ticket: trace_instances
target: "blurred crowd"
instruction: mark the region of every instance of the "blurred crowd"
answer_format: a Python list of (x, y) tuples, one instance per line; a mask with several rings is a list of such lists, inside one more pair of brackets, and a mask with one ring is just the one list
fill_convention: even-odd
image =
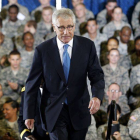
[[(72, 0), (73, 9), (72, 10), (76, 16), (75, 31), (75, 35), (82, 36), (88, 38), (94, 42), (99, 61), (104, 72), (105, 86), (105, 95), (99, 111), (92, 116), (92, 121), (86, 136), (86, 140), (104, 140), (106, 136), (108, 117), (110, 104), (112, 100), (116, 101), (118, 107), (117, 114), (117, 120), (120, 124), (120, 132), (115, 132), (112, 139), (121, 140), (127, 140), (136, 139), (140, 140), (139, 131), (140, 133), (140, 2), (137, 3), (132, 14), (132, 19), (130, 24), (128, 21), (127, 16), (123, 13), (122, 8), (117, 5), (117, 0), (107, 0), (105, 9), (98, 13), (96, 17), (93, 12), (87, 9), (82, 0)], [(19, 4), (17, 0), (9, 0), (9, 3), (3, 7), (0, 16), (0, 140), (5, 140), (9, 138), (11, 140), (19, 140), (21, 139), (17, 121), (19, 113), (19, 105), (21, 101), (21, 90), (24, 86), (30, 70), (34, 54), (34, 49), (41, 43), (50, 39), (51, 38), (56, 36), (56, 34), (53, 30), (52, 23), (52, 15), (56, 8), (50, 5), (50, 0), (39, 0), (40, 6), (38, 7), (30, 13), (27, 8)], [(87, 85), (91, 96), (91, 89), (89, 81), (87, 77)]]

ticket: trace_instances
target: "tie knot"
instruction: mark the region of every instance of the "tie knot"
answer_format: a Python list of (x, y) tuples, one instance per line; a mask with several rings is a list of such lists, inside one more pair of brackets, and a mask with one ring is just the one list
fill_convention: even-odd
[(66, 43), (63, 47), (66, 52), (67, 50), (69, 45), (67, 44)]

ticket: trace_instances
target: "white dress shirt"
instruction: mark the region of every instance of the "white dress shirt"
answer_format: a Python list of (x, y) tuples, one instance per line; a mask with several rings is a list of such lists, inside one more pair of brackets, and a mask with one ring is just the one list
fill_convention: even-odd
[[(63, 56), (64, 48), (63, 47), (65, 44), (58, 39), (58, 36), (57, 39), (57, 43), (59, 51), (61, 62), (63, 65)], [(70, 59), (71, 59), (72, 52), (73, 42), (73, 38), (67, 43), (65, 43), (69, 45), (67, 51), (69, 55)]]

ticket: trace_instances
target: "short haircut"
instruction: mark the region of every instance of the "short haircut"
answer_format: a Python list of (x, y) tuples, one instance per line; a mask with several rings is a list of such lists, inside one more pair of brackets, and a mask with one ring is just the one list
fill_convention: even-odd
[(96, 25), (97, 23), (97, 22), (95, 18), (90, 18), (87, 20), (87, 24), (89, 21), (95, 21)]
[(113, 48), (108, 52), (108, 56), (111, 52), (112, 51), (114, 51), (115, 50), (116, 52), (117, 50), (120, 56), (120, 53), (118, 49), (117, 48)]
[(120, 86), (116, 83), (112, 83), (108, 86), (108, 90), (109, 89), (111, 85), (117, 85), (119, 88), (120, 91)]
[(123, 28), (122, 26), (121, 33), (123, 30), (127, 30), (131, 31), (131, 28), (128, 26), (124, 26)]
[(8, 11), (9, 12), (11, 8), (16, 8), (17, 10), (17, 14), (19, 11), (19, 7), (17, 5), (13, 4), (14, 5), (9, 6)]
[(81, 5), (85, 8), (86, 8), (85, 4), (83, 3), (79, 3), (74, 7)]
[(71, 10), (67, 8), (61, 8), (61, 9), (54, 11), (54, 12), (52, 16), (52, 23), (55, 24), (56, 24), (56, 20), (60, 17), (64, 19), (72, 18), (74, 25), (76, 21), (76, 20), (75, 16), (72, 10)]
[(117, 0), (107, 0), (107, 4), (110, 2), (116, 2), (117, 4)]
[(30, 34), (34, 39), (34, 37), (32, 33), (28, 31), (29, 32), (25, 32), (22, 36), (22, 40), (24, 40), (26, 34)]
[(107, 45), (111, 39), (114, 39), (117, 43), (119, 46), (119, 40), (115, 37), (110, 37), (107, 42)]
[[(117, 112), (118, 110), (121, 115), (121, 108), (119, 104), (116, 104), (117, 108)], [(108, 104), (107, 110), (107, 114), (108, 114), (111, 108), (111, 103), (109, 106)]]
[(53, 10), (51, 6), (47, 6), (43, 8), (42, 11), (47, 10), (51, 10), (53, 13)]
[(135, 45), (136, 43), (137, 42), (135, 41), (140, 40), (140, 36), (137, 36), (134, 41)]
[(8, 103), (9, 104), (10, 103), (12, 108), (14, 109), (17, 108), (18, 110), (19, 106), (18, 102), (10, 98), (7, 100), (6, 101), (4, 104)]
[(26, 23), (28, 27), (29, 27), (33, 26), (36, 30), (37, 29), (37, 25), (36, 21), (32, 20), (30, 20)]
[(19, 51), (15, 50), (14, 50), (9, 53), (9, 57), (12, 55), (19, 55), (20, 57), (20, 55)]
[(115, 6), (113, 10), (112, 9), (112, 13), (114, 13), (115, 9), (120, 8), (123, 14), (122, 8), (119, 6)]

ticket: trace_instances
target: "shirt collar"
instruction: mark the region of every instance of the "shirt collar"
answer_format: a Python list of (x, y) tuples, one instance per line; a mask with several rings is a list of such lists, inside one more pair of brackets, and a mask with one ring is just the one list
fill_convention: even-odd
[[(63, 42), (58, 39), (58, 36), (57, 39), (57, 43), (59, 50), (62, 49), (65, 44)], [(66, 44), (67, 44), (71, 47), (73, 47), (73, 38), (67, 43)]]

